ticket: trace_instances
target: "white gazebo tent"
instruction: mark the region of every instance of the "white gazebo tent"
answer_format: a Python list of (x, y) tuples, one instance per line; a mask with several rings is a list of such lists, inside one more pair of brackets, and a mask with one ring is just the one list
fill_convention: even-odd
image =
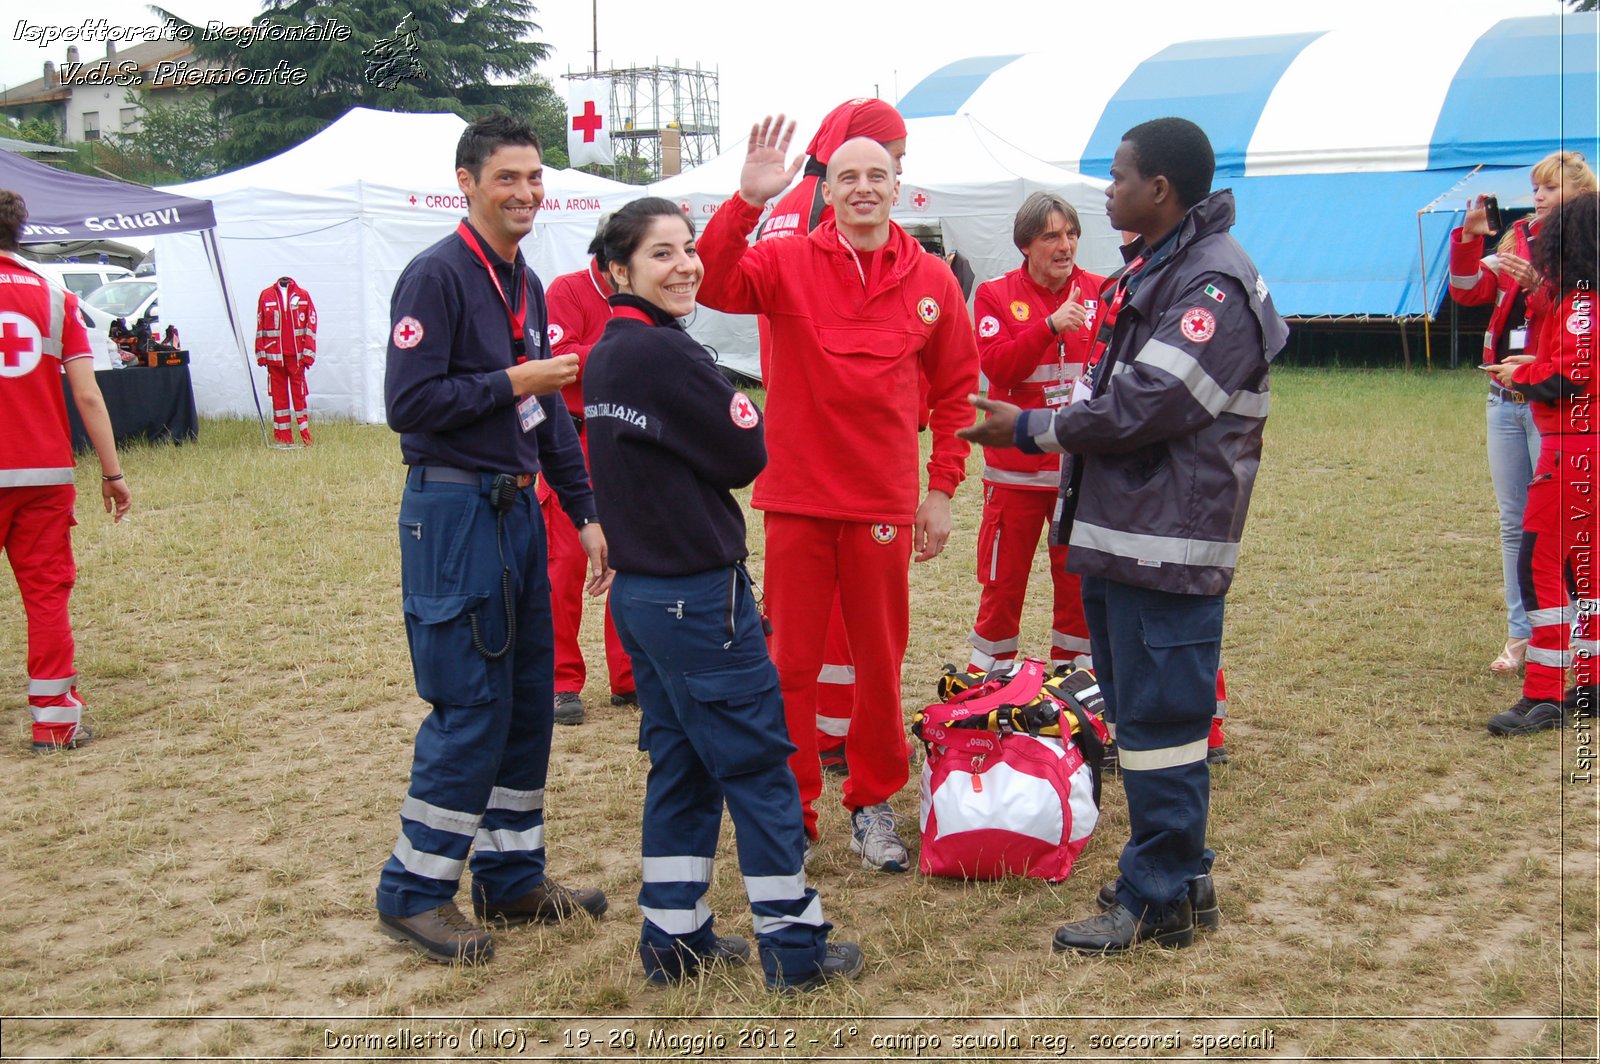
[[(466, 122), (454, 114), (408, 114), (356, 109), (297, 147), (247, 168), (166, 190), (213, 201), (218, 242), (237, 289), (227, 304), (215, 292), (204, 246), (192, 235), (161, 236), (156, 241), (164, 321), (178, 325), (186, 346), (195, 351), (232, 349), (234, 324), (247, 336), (253, 334), (257, 294), (280, 276), (290, 276), (310, 293), (319, 314), (318, 358), (310, 380), (310, 404), (313, 412), (371, 422), (384, 421), (383, 385), (391, 290), (412, 256), (450, 233), (467, 208), (454, 177), (455, 148)], [(640, 189), (575, 171), (546, 169), (546, 198), (522, 250), (543, 280), (582, 267), (599, 215), (639, 195)], [(203, 416), (252, 413), (256, 406), (244, 376), (197, 357), (192, 367), (197, 407)], [(265, 393), (265, 371), (252, 366), (257, 394)]]

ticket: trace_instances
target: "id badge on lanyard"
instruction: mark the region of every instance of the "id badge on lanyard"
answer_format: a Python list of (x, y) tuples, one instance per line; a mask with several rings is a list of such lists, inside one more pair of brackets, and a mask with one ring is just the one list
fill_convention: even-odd
[(1509, 329), (1507, 340), (1508, 351), (1519, 353), (1526, 349), (1528, 333), (1527, 326)]
[[(516, 306), (508, 298), (495, 271), (471, 230), (464, 221), (458, 227), (458, 234), (486, 271), (506, 312), (511, 338), (514, 361), (519, 364), (527, 361), (525, 331), (527, 307), (526, 282), (513, 265), (513, 277), (515, 286)], [(536, 396), (528, 395), (516, 404), (519, 425), (525, 433), (533, 430), (546, 419), (546, 414)]]

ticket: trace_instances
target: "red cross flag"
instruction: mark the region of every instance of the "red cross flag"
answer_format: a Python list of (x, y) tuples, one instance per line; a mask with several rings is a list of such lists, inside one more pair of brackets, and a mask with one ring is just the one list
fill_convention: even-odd
[(573, 79), (569, 84), (567, 141), (570, 165), (576, 167), (592, 163), (610, 166), (615, 162), (611, 140), (611, 80), (604, 78)]

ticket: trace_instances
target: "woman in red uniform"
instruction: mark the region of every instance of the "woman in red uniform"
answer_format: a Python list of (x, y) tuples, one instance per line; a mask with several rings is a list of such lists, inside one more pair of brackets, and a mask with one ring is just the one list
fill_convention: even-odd
[[(1600, 597), (1595, 588), (1594, 559), (1597, 438), (1595, 430), (1596, 288), (1600, 265), (1600, 196), (1591, 191), (1569, 196), (1545, 218), (1534, 265), (1547, 305), (1535, 355), (1509, 356), (1491, 370), (1500, 386), (1527, 397), (1543, 441), (1527, 496), (1519, 566), (1523, 602), (1531, 624), (1522, 699), (1489, 721), (1491, 735), (1520, 735), (1555, 727), (1569, 711), (1592, 715), (1595, 704), (1595, 613)], [(1563, 692), (1568, 667), (1576, 671), (1576, 686)], [(1573, 620), (1579, 623), (1578, 637), (1572, 638)]]
[[(1504, 230), (1493, 255), (1483, 258), (1485, 240), (1492, 232), (1482, 195), (1468, 209), (1464, 225), (1452, 234), (1449, 292), (1457, 303), (1468, 306), (1493, 304), (1480, 361), (1494, 365), (1514, 356), (1532, 354), (1546, 315), (1548, 295), (1539, 293), (1532, 262), (1538, 233), (1547, 214), (1567, 195), (1596, 191), (1596, 175), (1576, 152), (1556, 152), (1535, 165), (1531, 172), (1535, 212)], [(1491, 381), (1487, 405), (1487, 453), (1499, 512), (1508, 634), (1505, 647), (1489, 667), (1496, 673), (1514, 673), (1521, 666), (1531, 631), (1523, 605), (1518, 576), (1518, 560), (1528, 486), (1540, 449), (1539, 430), (1522, 395)]]

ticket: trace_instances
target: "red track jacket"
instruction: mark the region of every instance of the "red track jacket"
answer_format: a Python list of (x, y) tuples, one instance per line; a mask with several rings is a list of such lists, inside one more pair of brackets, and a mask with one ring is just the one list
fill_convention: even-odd
[(1530, 411), (1543, 437), (1561, 436), (1557, 449), (1595, 451), (1597, 446), (1595, 370), (1600, 354), (1596, 349), (1600, 336), (1596, 321), (1596, 293), (1575, 288), (1555, 305), (1554, 313), (1546, 314), (1535, 361), (1518, 366), (1512, 376), (1517, 390), (1533, 400)]
[(952, 494), (964, 477), (969, 445), (953, 434), (975, 419), (965, 395), (977, 389), (978, 359), (972, 330), (959, 287), (947, 265), (893, 223), (874, 288), (867, 291), (856, 254), (829, 219), (806, 237), (746, 243), (762, 212), (735, 195), (710, 220), (697, 246), (706, 271), (698, 302), (727, 313), (766, 313), (772, 324), (774, 339), (766, 416), (769, 465), (756, 481), (751, 505), (761, 509), (840, 520), (912, 524), (919, 502), (917, 414), (919, 363), (930, 381), (932, 452), (928, 466), (928, 488)]
[[(1462, 228), (1458, 227), (1451, 233), (1449, 289), (1452, 299), (1463, 306), (1476, 306), (1494, 302), (1494, 308), (1486, 331), (1482, 360), (1485, 364), (1499, 362), (1494, 352), (1498, 338), (1508, 328), (1520, 326), (1520, 322), (1508, 322), (1518, 285), (1508, 272), (1491, 270), (1482, 264), (1484, 245), (1483, 237), (1465, 239)], [(1541, 289), (1528, 293), (1525, 306), (1528, 322), (1527, 348), (1522, 353), (1533, 354), (1542, 334), (1542, 319), (1550, 312), (1549, 294)], [(1530, 241), (1535, 235), (1532, 219), (1523, 219), (1513, 225), (1516, 241), (1516, 254), (1525, 259), (1532, 259)]]
[(552, 355), (577, 354), (579, 359), (578, 378), (562, 389), (562, 396), (570, 412), (578, 416), (583, 415), (582, 380), (590, 350), (599, 340), (611, 315), (608, 299), (610, 291), (600, 273), (597, 261), (592, 257), (586, 270), (560, 275), (547, 288), (548, 333)]
[[(1098, 320), (1099, 292), (1105, 280), (1076, 266), (1058, 293), (1052, 293), (1031, 279), (1025, 265), (979, 286), (975, 294), (974, 315), (982, 371), (989, 381), (989, 397), (1030, 409), (1046, 407), (1045, 386), (1082, 376)], [(990, 483), (1054, 491), (1058, 490), (1060, 456), (1050, 453), (1031, 455), (1014, 448), (985, 448), (984, 481)], [(1074, 333), (1056, 336), (1045, 320), (1068, 300), (1075, 285), (1088, 315), (1085, 325)]]

